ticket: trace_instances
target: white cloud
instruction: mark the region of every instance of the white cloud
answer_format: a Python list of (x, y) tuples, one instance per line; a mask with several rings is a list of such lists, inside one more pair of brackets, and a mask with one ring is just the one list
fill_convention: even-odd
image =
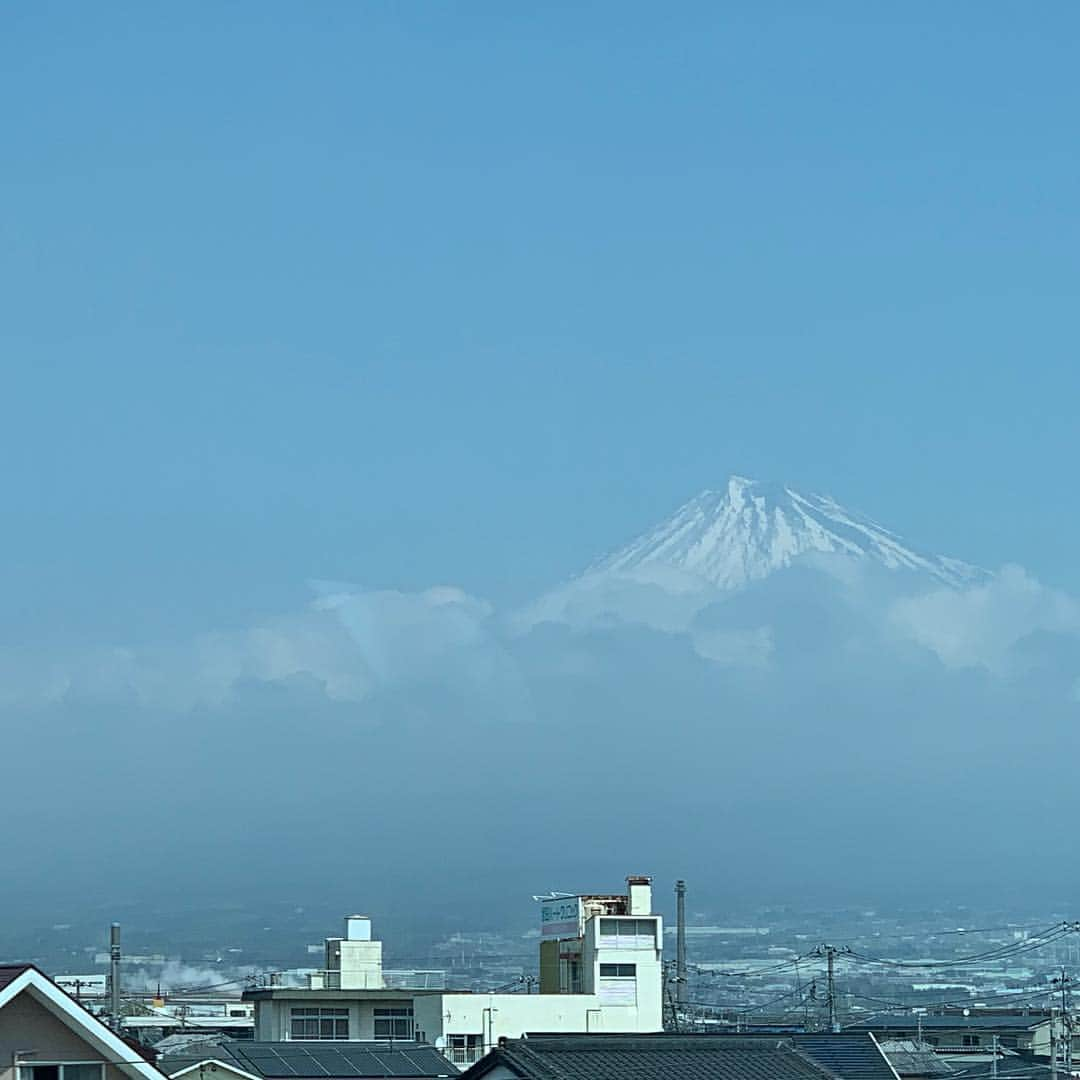
[[(897, 597), (893, 581), (844, 572), (831, 563), (811, 570), (787, 571), (740, 593), (724, 593), (689, 574), (654, 566), (646, 573), (589, 575), (543, 596), (525, 610), (502, 617), (487, 602), (450, 585), (420, 591), (368, 590), (340, 583), (316, 583), (318, 597), (308, 608), (237, 630), (216, 632), (169, 645), (104, 647), (61, 656), (24, 649), (0, 650), (0, 706), (45, 706), (64, 702), (123, 703), (177, 711), (228, 706), (244, 684), (314, 683), (329, 702), (360, 703), (380, 690), (407, 695), (417, 688), (435, 689), (505, 719), (531, 715), (530, 679), (566, 678), (568, 684), (603, 653), (603, 634), (644, 630), (684, 640), (687, 654), (724, 668), (754, 670), (770, 667), (782, 681), (788, 665), (812, 657), (845, 672), (853, 643), (877, 665), (904, 665), (911, 641), (933, 652), (948, 669), (982, 668), (1004, 678), (1022, 673), (1041, 657), (1038, 633), (1080, 636), (1080, 605), (1070, 597), (1043, 586), (1019, 567), (1009, 567), (982, 585)], [(564, 625), (572, 633), (548, 649), (541, 629), (546, 622)], [(1072, 684), (1071, 656), (1065, 648), (1055, 661)]]
[(525, 633), (544, 622), (562, 623), (579, 630), (623, 624), (644, 626), (667, 632), (684, 632), (699, 612), (725, 595), (721, 590), (693, 574), (658, 564), (646, 564), (629, 572), (603, 572), (588, 574), (547, 593), (521, 611), (511, 616), (509, 625), (514, 633)]
[(903, 635), (932, 650), (946, 666), (953, 668), (983, 667), (1001, 676), (1016, 671), (1019, 663), (1014, 650), (1021, 640), (1039, 631), (1073, 635), (1080, 633), (1080, 604), (1065, 594), (1045, 587), (1018, 566), (1008, 566), (986, 583), (959, 590), (943, 589), (924, 595), (899, 599), (893, 603), (890, 615), (892, 626)]
[(726, 666), (750, 668), (763, 668), (769, 664), (774, 650), (773, 631), (768, 625), (745, 630), (715, 629), (695, 631), (692, 638), (695, 651), (701, 657)]
[(361, 701), (377, 687), (432, 674), (440, 666), (491, 678), (499, 666), (498, 648), (488, 631), (491, 607), (459, 590), (443, 586), (420, 593), (345, 591), (323, 596), (304, 611), (271, 619), (249, 628), (205, 634), (170, 645), (105, 647), (62, 654), (24, 649), (0, 649), (0, 706), (32, 706), (74, 701), (106, 703), (116, 701), (181, 710), (226, 704), (243, 682), (279, 683), (300, 677), (315, 681), (331, 701)]

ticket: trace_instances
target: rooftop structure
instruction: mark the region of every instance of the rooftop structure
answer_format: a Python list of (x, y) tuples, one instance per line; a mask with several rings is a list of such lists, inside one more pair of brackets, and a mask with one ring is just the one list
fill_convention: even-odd
[[(787, 1080), (862, 1080), (870, 1074), (877, 1080), (897, 1078), (877, 1048), (865, 1037), (844, 1040), (843, 1036), (831, 1046), (833, 1055), (840, 1054), (834, 1064), (843, 1065), (841, 1046), (850, 1045), (857, 1056), (852, 1072), (840, 1072), (821, 1063), (792, 1039), (762, 1036), (662, 1035), (546, 1035), (504, 1041), (463, 1075), (470, 1080), (624, 1080), (630, 1076), (637, 1080)], [(864, 1045), (877, 1052), (877, 1068), (867, 1075), (868, 1061), (861, 1053)]]
[(325, 1080), (399, 1077), (420, 1080), (456, 1076), (458, 1071), (430, 1045), (413, 1041), (383, 1042), (261, 1042), (229, 1040), (213, 1046), (191, 1047), (187, 1052), (161, 1057), (159, 1067), (173, 1080), (283, 1080), (287, 1078), (321, 1078)]

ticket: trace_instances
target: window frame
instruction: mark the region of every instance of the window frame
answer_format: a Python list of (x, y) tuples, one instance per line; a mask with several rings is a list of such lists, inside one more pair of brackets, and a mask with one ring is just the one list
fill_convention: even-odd
[(57, 1080), (65, 1080), (65, 1067), (76, 1066), (82, 1068), (96, 1066), (99, 1071), (99, 1080), (105, 1080), (105, 1061), (100, 1060), (34, 1061), (18, 1061), (18, 1080), (34, 1080), (33, 1072), (37, 1069), (53, 1068), (57, 1069)]
[[(413, 1007), (408, 1005), (397, 1006), (374, 1006), (373, 1011), (373, 1030), (374, 1038), (378, 1039), (412, 1041), (415, 1036), (415, 1024)], [(389, 1033), (379, 1031), (379, 1024), (387, 1026), (391, 1029)]]
[(600, 963), (599, 978), (617, 978), (636, 979), (637, 974), (636, 969), (636, 963), (606, 963)]
[[(291, 1006), (289, 1014), (289, 1041), (344, 1041), (350, 1038), (349, 1032), (351, 1025), (350, 1009), (327, 1006)], [(298, 1025), (314, 1025), (315, 1033), (308, 1031), (298, 1033)], [(328, 1031), (323, 1027), (328, 1024)], [(344, 1033), (340, 1030), (343, 1024)]]
[(600, 916), (597, 931), (597, 945), (603, 948), (637, 950), (648, 948), (657, 949), (657, 939), (658, 921), (656, 916)]

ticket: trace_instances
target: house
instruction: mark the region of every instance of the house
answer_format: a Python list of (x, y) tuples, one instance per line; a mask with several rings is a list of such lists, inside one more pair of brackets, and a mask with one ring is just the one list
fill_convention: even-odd
[(32, 964), (0, 965), (0, 1080), (163, 1080), (164, 1076), (141, 1049), (118, 1036)]
[(652, 911), (651, 878), (631, 876), (625, 893), (548, 896), (540, 898), (539, 994), (523, 994), (395, 988), (385, 986), (381, 943), (373, 940), (368, 916), (348, 916), (345, 937), (326, 939), (326, 969), (310, 976), (307, 988), (275, 986), (245, 991), (242, 999), (255, 1005), (255, 1040), (296, 1041), (385, 1039), (431, 1042), (457, 1065), (466, 1066), (478, 1060), (502, 1038), (518, 1038), (530, 1031), (631, 1033), (662, 1031), (663, 1000), (662, 919)]
[(646, 1035), (543, 1035), (504, 1041), (461, 1075), (464, 1080), (623, 1080), (631, 1077), (635, 1080), (746, 1080), (751, 1077), (778, 1080), (896, 1080), (896, 1076), (878, 1050), (875, 1059), (863, 1053), (865, 1048), (875, 1049), (864, 1037), (861, 1045), (856, 1040), (836, 1041), (825, 1052), (840, 1062), (846, 1048), (856, 1055), (852, 1072), (837, 1072), (819, 1061), (787, 1036), (710, 1035), (661, 1033)]
[[(872, 1031), (879, 1040), (915, 1040), (942, 1054), (967, 1053), (980, 1049), (988, 1052), (994, 1047), (1049, 1058), (1052, 1018), (1042, 1013), (970, 1010), (967, 1014), (959, 1013), (940, 1015), (884, 1015), (851, 1025), (853, 1029)], [(1080, 1051), (1080, 1035), (1074, 1038), (1074, 1053)]]
[(978, 1051), (970, 1053), (956, 1052), (939, 1054), (931, 1047), (912, 1039), (881, 1042), (881, 1048), (898, 1075), (905, 1080), (946, 1080), (951, 1076), (961, 1077), (965, 1080), (1053, 1080), (1055, 1072), (1047, 1060), (1005, 1049)]
[(411, 1041), (393, 1042), (256, 1042), (245, 1040), (227, 1040), (215, 1045), (192, 1046), (186, 1052), (161, 1056), (158, 1068), (173, 1080), (279, 1080), (283, 1077), (362, 1080), (369, 1078), (397, 1077), (421, 1080), (459, 1076), (459, 1071), (430, 1045)]

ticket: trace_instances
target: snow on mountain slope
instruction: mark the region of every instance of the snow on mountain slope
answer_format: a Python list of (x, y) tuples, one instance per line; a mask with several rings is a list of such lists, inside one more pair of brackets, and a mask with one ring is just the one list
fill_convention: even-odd
[(704, 491), (678, 509), (670, 518), (612, 554), (591, 565), (584, 577), (600, 574), (635, 575), (648, 570), (669, 567), (705, 580), (721, 589), (735, 589), (762, 578), (810, 553), (832, 553), (873, 560), (889, 569), (913, 571), (948, 586), (958, 587), (987, 579), (987, 572), (963, 562), (919, 551), (904, 544), (899, 537), (868, 518), (848, 510), (826, 495), (803, 495), (783, 485), (761, 483), (733, 475), (724, 491)]

